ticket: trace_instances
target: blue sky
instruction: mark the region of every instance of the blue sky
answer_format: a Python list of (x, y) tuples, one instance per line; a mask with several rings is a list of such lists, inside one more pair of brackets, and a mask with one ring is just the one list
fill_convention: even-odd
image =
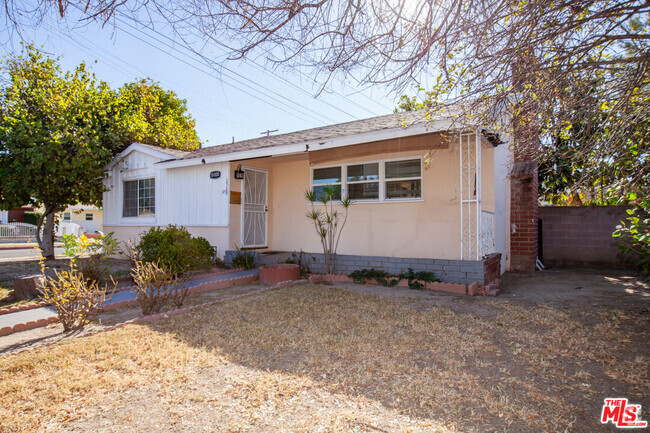
[[(186, 99), (189, 111), (197, 122), (197, 131), (204, 145), (217, 145), (260, 136), (261, 131), (276, 130), (282, 133), (391, 113), (398, 97), (383, 87), (362, 88), (351, 78), (336, 81), (316, 98), (318, 87), (309, 71), (286, 67), (281, 70), (270, 70), (262, 58), (243, 61), (230, 61), (222, 63), (226, 68), (217, 71), (176, 42), (160, 27), (153, 30), (137, 26), (127, 21), (118, 22), (116, 29), (110, 24), (103, 27), (93, 24), (75, 29), (59, 19), (53, 18), (34, 28), (23, 29), (22, 36), (26, 41), (33, 41), (51, 55), (62, 56), (61, 63), (64, 69), (72, 69), (84, 60), (99, 78), (116, 88), (129, 81), (149, 77)], [(19, 51), (21, 38), (5, 29), (0, 33), (3, 55)], [(210, 59), (219, 62), (226, 57), (220, 47), (210, 47)]]

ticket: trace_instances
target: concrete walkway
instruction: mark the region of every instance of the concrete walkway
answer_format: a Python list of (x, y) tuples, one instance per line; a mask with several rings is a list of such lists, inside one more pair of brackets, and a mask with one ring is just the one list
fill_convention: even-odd
[[(8, 314), (0, 315), (0, 329), (4, 327), (12, 327), (18, 324), (45, 319), (57, 316), (56, 309), (51, 306), (47, 306)], [(183, 287), (191, 288), (204, 283), (241, 277), (253, 276), (257, 275), (257, 269), (233, 272), (210, 276), (203, 278), (194, 279), (185, 283)], [(102, 305), (108, 305), (120, 302), (136, 300), (136, 292), (133, 288), (116, 293)]]

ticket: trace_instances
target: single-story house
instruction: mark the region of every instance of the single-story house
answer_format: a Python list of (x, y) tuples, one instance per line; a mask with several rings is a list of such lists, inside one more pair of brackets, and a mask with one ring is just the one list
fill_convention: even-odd
[(68, 207), (58, 214), (59, 220), (64, 223), (73, 223), (78, 225), (83, 229), (84, 233), (94, 234), (103, 230), (103, 214), (102, 209), (92, 205), (86, 205), (79, 204)]
[(509, 170), (513, 159), (508, 136), (489, 133), (479, 126), (459, 127), (448, 119), (430, 120), (423, 111), (396, 114), (203, 148), (192, 152), (166, 149), (139, 143), (130, 144), (109, 167), (103, 202), (105, 232), (114, 232), (118, 240), (135, 239), (152, 226), (183, 225), (193, 234), (207, 238), (221, 256), (237, 248), (254, 249), (262, 258), (274, 252), (304, 252), (312, 271), (323, 270), (322, 248), (312, 223), (306, 216), (309, 206), (304, 193), (309, 189), (317, 190), (328, 184), (339, 186), (342, 194), (353, 199), (337, 252), (336, 273), (346, 273), (361, 268), (382, 268), (394, 273), (409, 268), (433, 271), (444, 281), (468, 284), (473, 281), (487, 283), (484, 272), (490, 260), (498, 275), (508, 269), (510, 257)]

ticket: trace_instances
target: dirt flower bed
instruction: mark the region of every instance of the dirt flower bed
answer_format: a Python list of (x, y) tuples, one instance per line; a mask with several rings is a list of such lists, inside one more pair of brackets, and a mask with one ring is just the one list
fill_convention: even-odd
[(645, 409), (649, 406), (648, 349), (648, 313), (641, 311), (566, 309), (561, 307), (522, 305), (502, 299), (475, 299), (465, 313), (441, 306), (433, 299), (405, 297), (391, 298), (328, 286), (307, 285), (273, 291), (142, 326), (132, 326), (86, 338), (66, 341), (43, 349), (0, 358), (0, 431), (175, 431), (266, 432), (270, 431), (447, 432), (476, 432), (603, 431), (598, 419), (604, 397), (625, 396)]

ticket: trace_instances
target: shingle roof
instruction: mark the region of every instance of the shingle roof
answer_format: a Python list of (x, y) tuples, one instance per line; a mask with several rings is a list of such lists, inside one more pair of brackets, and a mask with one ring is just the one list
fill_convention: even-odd
[(377, 131), (427, 123), (434, 119), (427, 118), (426, 110), (413, 111), (393, 114), (321, 127), (265, 137), (246, 140), (229, 144), (202, 148), (184, 155), (181, 159), (197, 158), (231, 153), (293, 144), (311, 141), (324, 140), (345, 136), (350, 136)]
[(138, 144), (151, 149), (167, 154), (175, 158), (181, 159), (185, 157), (191, 153), (191, 152), (175, 149), (165, 148), (148, 144), (142, 143), (136, 143)]

